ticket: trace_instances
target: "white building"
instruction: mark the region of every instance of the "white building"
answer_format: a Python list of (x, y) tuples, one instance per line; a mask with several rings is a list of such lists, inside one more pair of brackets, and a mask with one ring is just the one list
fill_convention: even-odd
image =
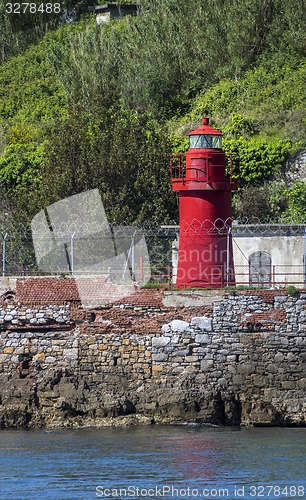
[(236, 283), (247, 284), (263, 284), (273, 286), (286, 286), (290, 284), (297, 286), (305, 286), (305, 255), (306, 251), (305, 226), (281, 224), (273, 225), (269, 224), (253, 225), (234, 224), (233, 225), (233, 248)]
[[(306, 282), (305, 264), (306, 246), (306, 227), (302, 225), (272, 224), (239, 224), (234, 221), (232, 228), (232, 239), (236, 285), (264, 285), (270, 287), (285, 287), (291, 284), (297, 287), (304, 287)], [(172, 283), (176, 284), (176, 278), (178, 254), (178, 240), (174, 240), (172, 247)]]

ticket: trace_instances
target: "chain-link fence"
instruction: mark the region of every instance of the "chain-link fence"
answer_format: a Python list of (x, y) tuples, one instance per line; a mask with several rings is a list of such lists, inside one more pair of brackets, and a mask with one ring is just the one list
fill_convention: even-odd
[[(148, 249), (152, 275), (152, 279), (163, 282), (169, 280), (172, 257), (172, 242), (176, 239), (178, 231), (175, 224), (162, 225), (155, 223), (133, 224), (120, 223), (106, 224), (99, 227), (95, 225), (78, 226), (73, 224), (67, 226), (64, 222), (56, 232), (50, 231), (49, 227), (41, 224), (33, 227), (20, 226), (12, 228), (0, 227), (0, 256), (2, 268), (2, 276), (36, 276), (64, 274), (84, 274), (94, 272), (105, 274), (109, 253), (124, 254), (134, 265), (133, 254), (137, 244), (144, 237)], [(45, 253), (47, 264), (43, 258)], [(42, 257), (37, 261), (38, 254)]]
[[(36, 276), (65, 274), (82, 275), (88, 273), (107, 274), (108, 270), (101, 263), (101, 255), (105, 257), (105, 263), (110, 248), (126, 257), (132, 275), (136, 268), (141, 282), (145, 271), (141, 258), (141, 252), (134, 253), (135, 245), (144, 238), (148, 252), (151, 271), (151, 282), (171, 285), (173, 272), (173, 264), (178, 247), (179, 227), (175, 220), (162, 224), (151, 221), (141, 224), (112, 223), (100, 227), (88, 225), (84, 226), (62, 223), (55, 234), (48, 225), (9, 227), (0, 227), (0, 256), (2, 267), (2, 276)], [(306, 253), (305, 236), (305, 224), (285, 224), (274, 221), (261, 223), (259, 219), (252, 219), (201, 221), (194, 219), (185, 230), (191, 238), (207, 234), (227, 234), (230, 228), (233, 242), (236, 284), (275, 286), (289, 283), (303, 285), (305, 281), (305, 257)], [(40, 246), (48, 251), (48, 266), (44, 265), (43, 259), (37, 262), (37, 250)], [(100, 245), (99, 260), (96, 260), (96, 250)], [(61, 260), (56, 256), (60, 249), (62, 255)], [(123, 273), (122, 269), (115, 272)], [(84, 266), (85, 260), (88, 267)]]

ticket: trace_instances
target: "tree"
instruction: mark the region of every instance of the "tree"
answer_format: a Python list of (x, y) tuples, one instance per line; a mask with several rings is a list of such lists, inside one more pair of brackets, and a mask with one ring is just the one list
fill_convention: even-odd
[(176, 201), (171, 192), (169, 177), (168, 161), (171, 150), (170, 140), (164, 128), (148, 115), (123, 109), (119, 106), (104, 110), (100, 103), (96, 103), (98, 107), (95, 114), (89, 115), (79, 107), (71, 111), (70, 119), (49, 131), (49, 141), (50, 147), (49, 158), (42, 171), (44, 182), (41, 192), (41, 199), (44, 207), (62, 198), (90, 189), (99, 188), (109, 220), (131, 222), (135, 221), (143, 222), (149, 219), (163, 221), (167, 216), (173, 218), (176, 213)]

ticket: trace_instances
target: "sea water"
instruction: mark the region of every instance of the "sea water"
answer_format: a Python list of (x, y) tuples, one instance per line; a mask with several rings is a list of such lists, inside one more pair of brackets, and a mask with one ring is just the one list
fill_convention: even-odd
[(38, 499), (69, 500), (106, 498), (153, 499), (163, 498), (276, 499), (306, 498), (306, 428), (231, 428), (196, 426), (154, 426), (145, 427), (60, 430), (0, 431), (0, 498), (4, 500), (34, 500)]

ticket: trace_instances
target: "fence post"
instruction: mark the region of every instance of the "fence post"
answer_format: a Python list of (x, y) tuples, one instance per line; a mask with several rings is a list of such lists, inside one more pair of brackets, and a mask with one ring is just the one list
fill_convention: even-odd
[(71, 257), (71, 272), (73, 275), (74, 269), (74, 239), (75, 233), (74, 231), (71, 235), (70, 249)]
[(9, 233), (5, 233), (3, 237), (3, 248), (2, 265), (2, 274), (4, 278), (6, 271), (6, 241), (8, 234)]
[(227, 246), (226, 265), (226, 284), (227, 288), (229, 286), (230, 268), (230, 239), (231, 227), (228, 227), (227, 230)]
[(144, 276), (143, 263), (143, 256), (140, 256), (139, 259), (139, 282), (142, 283), (143, 283)]
[(133, 234), (132, 239), (132, 241), (131, 246), (132, 244), (131, 251), (131, 270), (132, 280), (133, 284), (136, 280), (135, 273), (135, 238), (136, 230)]

